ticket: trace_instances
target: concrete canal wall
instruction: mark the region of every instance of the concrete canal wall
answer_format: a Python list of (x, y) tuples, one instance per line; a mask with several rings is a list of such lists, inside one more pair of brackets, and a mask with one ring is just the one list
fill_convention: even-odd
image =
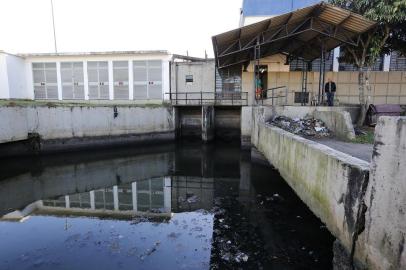
[(355, 265), (366, 266), (370, 269), (404, 269), (406, 265), (406, 254), (404, 250), (406, 227), (406, 184), (405, 180), (406, 170), (406, 118), (381, 117), (377, 127), (373, 160), (371, 164), (328, 147), (295, 135), (265, 123), (272, 115), (272, 111), (259, 107), (253, 109), (253, 125), (251, 139), (252, 143), (280, 173), (296, 193), (327, 226), (339, 242), (338, 246), (343, 247), (344, 256), (335, 254), (336, 257), (342, 256), (345, 260), (335, 259), (335, 269), (347, 269), (344, 265), (353, 261)]
[(32, 139), (27, 147), (32, 148), (36, 151), (59, 150), (67, 148), (73, 149), (78, 147), (119, 143), (141, 142), (173, 139), (175, 135), (175, 120), (173, 108), (160, 105), (137, 106), (133, 105), (114, 106), (66, 105), (58, 105), (54, 106), (0, 106), (0, 143), (6, 143)]
[(285, 180), (313, 212), (326, 224), (329, 229), (341, 242), (350, 251), (353, 244), (353, 235), (359, 226), (357, 217), (359, 205), (359, 197), (362, 192), (363, 183), (368, 180), (369, 170), (369, 163), (340, 152), (320, 144), (295, 135), (276, 127), (263, 123), (267, 116), (260, 112), (254, 111), (255, 128), (252, 137), (253, 144), (280, 173)]
[(406, 237), (406, 117), (380, 117), (375, 131), (375, 139), (374, 150), (371, 165), (370, 179), (365, 196), (365, 205), (367, 208), (365, 215), (365, 231), (360, 235), (357, 245), (357, 256), (368, 265), (370, 269), (406, 269), (406, 245), (405, 241)]

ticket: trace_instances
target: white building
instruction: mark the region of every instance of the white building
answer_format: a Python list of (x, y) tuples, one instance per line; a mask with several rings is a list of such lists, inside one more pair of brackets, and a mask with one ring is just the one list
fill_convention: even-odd
[(126, 51), (83, 53), (55, 53), (33, 54), (21, 54), (15, 55), (0, 51), (0, 99), (24, 99), (47, 100), (135, 100), (145, 102), (162, 102), (170, 87), (170, 63), (173, 56), (166, 51)]

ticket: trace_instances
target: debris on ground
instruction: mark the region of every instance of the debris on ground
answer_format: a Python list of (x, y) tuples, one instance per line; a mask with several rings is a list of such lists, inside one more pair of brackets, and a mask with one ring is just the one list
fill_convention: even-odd
[(332, 135), (330, 131), (321, 120), (312, 118), (306, 118), (304, 119), (300, 118), (296, 118), (292, 119), (288, 117), (282, 116), (278, 116), (269, 121), (268, 123), (300, 136), (314, 137), (318, 138), (325, 137), (329, 137)]
[(191, 204), (199, 202), (199, 197), (193, 194), (186, 194), (186, 198), (185, 198), (181, 196), (178, 197), (178, 201), (179, 203), (183, 203), (187, 202), (185, 203)]

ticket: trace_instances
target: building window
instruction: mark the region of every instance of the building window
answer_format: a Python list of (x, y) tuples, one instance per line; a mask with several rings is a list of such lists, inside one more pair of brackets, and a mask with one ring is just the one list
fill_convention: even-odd
[(215, 89), (216, 87), (216, 92), (241, 92), (241, 84), (242, 70), (242, 66), (237, 66), (221, 69), (216, 68), (215, 81), (216, 84)]
[[(383, 71), (384, 56), (377, 58), (374, 64), (370, 67), (371, 71)], [(339, 63), (339, 71), (357, 71), (360, 69), (355, 66), (356, 65), (345, 63)], [(342, 55), (343, 51), (340, 51), (340, 55)]]
[(185, 78), (186, 83), (189, 84), (193, 83), (193, 75), (186, 75)]
[(62, 91), (62, 95), (63, 99), (84, 99), (84, 83), (83, 66), (83, 62), (61, 62), (61, 71)]
[[(305, 64), (303, 60), (298, 59), (294, 59), (290, 61), (290, 71), (301, 71), (305, 68)], [(333, 69), (333, 51), (330, 52), (326, 54), (325, 65), (325, 70), (328, 71), (332, 71)], [(310, 65), (308, 71), (320, 71), (321, 63), (321, 62), (320, 58), (316, 58), (318, 59), (313, 60)]]
[(390, 71), (405, 71), (406, 69), (406, 56), (403, 56), (398, 52), (395, 51), (391, 53), (390, 62)]
[(108, 61), (89, 61), (87, 67), (88, 77), (89, 95), (89, 99), (109, 99), (109, 86), (108, 65)]
[(163, 96), (162, 91), (162, 60), (150, 60), (148, 61), (133, 61), (133, 73), (134, 95), (134, 99), (162, 99)]
[(129, 98), (129, 78), (128, 61), (114, 61), (113, 64), (113, 69), (114, 91), (114, 99), (121, 99), (128, 100)]
[(57, 74), (56, 63), (32, 63), (33, 78), (34, 88), (34, 99), (58, 99), (58, 93)]

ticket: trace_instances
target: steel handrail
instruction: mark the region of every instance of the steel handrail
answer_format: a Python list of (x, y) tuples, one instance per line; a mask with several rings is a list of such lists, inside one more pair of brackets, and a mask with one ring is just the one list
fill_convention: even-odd
[[(165, 95), (169, 95), (169, 98), (172, 104), (179, 105), (183, 105), (177, 102), (180, 101), (184, 101), (186, 106), (192, 101), (198, 101), (198, 104), (190, 104), (191, 105), (201, 105), (208, 102), (214, 102), (214, 104), (217, 104), (217, 101), (231, 101), (231, 105), (237, 104), (241, 103), (242, 106), (248, 106), (248, 92), (217, 92), (201, 91), (199, 92), (175, 92), (165, 93)], [(229, 105), (222, 102), (219, 103), (222, 105)], [(203, 97), (209, 93), (210, 97)], [(196, 99), (194, 97), (197, 95)]]

